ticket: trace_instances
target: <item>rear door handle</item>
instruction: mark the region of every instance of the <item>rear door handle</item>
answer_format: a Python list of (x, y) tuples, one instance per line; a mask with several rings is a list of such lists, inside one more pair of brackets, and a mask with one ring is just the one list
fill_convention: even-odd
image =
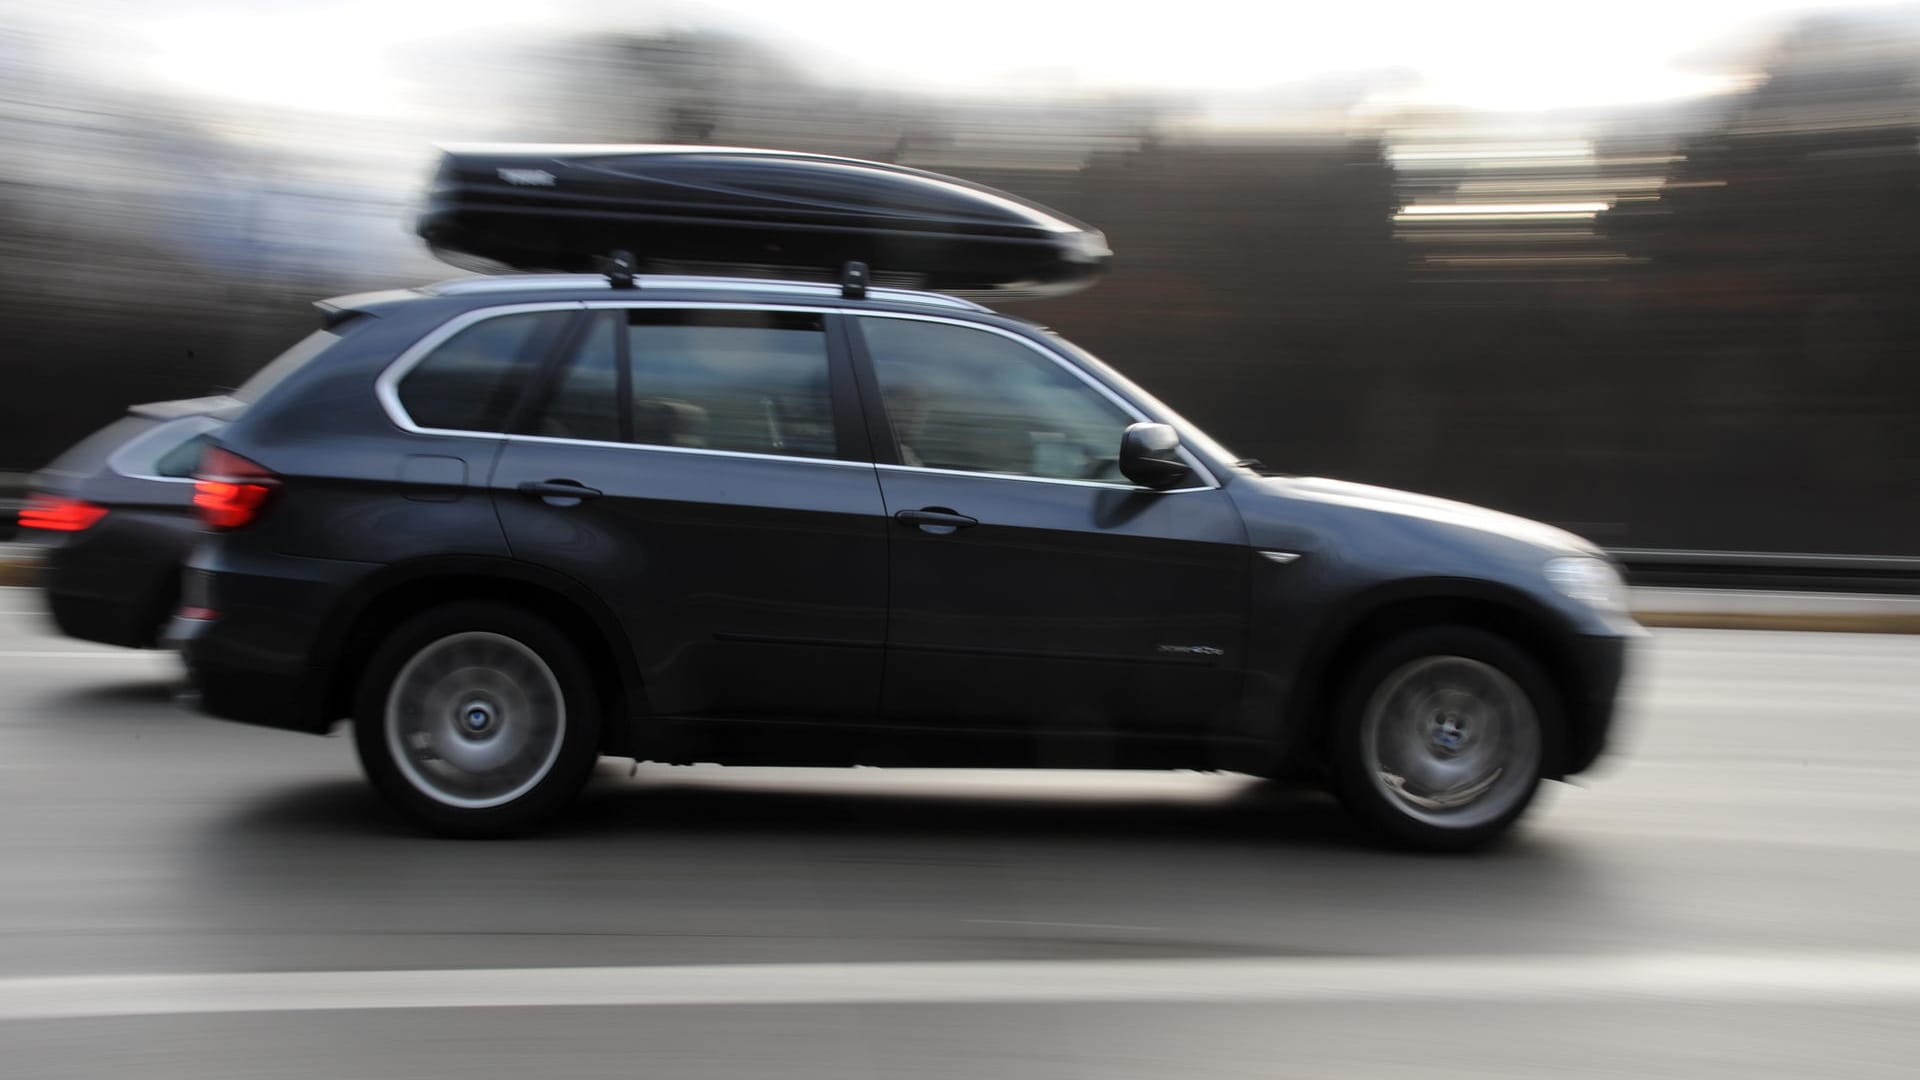
[(576, 506), (583, 500), (599, 497), (602, 493), (599, 489), (588, 487), (575, 481), (563, 479), (554, 479), (543, 481), (528, 481), (520, 483), (516, 489), (522, 495), (540, 498), (551, 506)]
[(978, 524), (977, 519), (957, 513), (945, 507), (930, 507), (917, 510), (900, 510), (894, 516), (895, 520), (906, 525), (917, 526), (924, 532), (936, 535), (948, 535), (957, 530)]

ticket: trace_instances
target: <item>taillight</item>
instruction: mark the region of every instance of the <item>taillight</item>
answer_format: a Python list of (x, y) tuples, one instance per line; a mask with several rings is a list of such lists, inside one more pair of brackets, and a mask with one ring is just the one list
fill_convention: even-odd
[(78, 499), (53, 496), (31, 495), (17, 517), (20, 527), (60, 532), (79, 532), (90, 528), (108, 513), (107, 508)]
[(212, 529), (236, 529), (251, 523), (259, 514), (263, 504), (278, 485), (277, 478), (269, 470), (228, 451), (216, 447), (208, 449), (203, 455), (196, 475), (194, 502), (203, 521)]

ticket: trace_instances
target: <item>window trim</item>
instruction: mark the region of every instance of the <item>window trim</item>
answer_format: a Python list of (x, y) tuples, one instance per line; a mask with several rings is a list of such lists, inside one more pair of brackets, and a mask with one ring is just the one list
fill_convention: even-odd
[[(414, 421), (398, 397), (398, 383), (442, 343), (471, 326), (488, 319), (532, 312), (562, 311), (588, 313), (598, 310), (644, 308), (744, 310), (753, 311), (777, 310), (825, 315), (829, 365), (833, 365), (834, 319), (841, 309), (803, 305), (672, 301), (568, 301), (538, 302), (474, 309), (452, 317), (401, 352), (375, 379), (375, 397), (389, 421), (402, 430), (414, 434), (496, 441), (585, 446), (633, 451), (703, 455), (770, 461), (807, 463), (872, 468), (871, 456), (861, 459), (782, 454), (545, 436), (515, 431), (491, 432), (423, 427)], [(545, 362), (535, 376), (541, 390), (546, 392), (558, 367)], [(563, 336), (562, 346), (578, 343)]]
[[(493, 439), (505, 437), (508, 433), (461, 429), (429, 428), (415, 422), (400, 400), (398, 388), (400, 382), (432, 352), (461, 331), (490, 319), (530, 313), (578, 311), (584, 306), (577, 301), (518, 304), (477, 309), (455, 316), (428, 333), (405, 350), (381, 372), (375, 381), (375, 396), (389, 420), (402, 430), (416, 434)], [(538, 380), (548, 367), (544, 362), (535, 365), (532, 374)], [(515, 409), (510, 409), (504, 428), (513, 426)], [(559, 345), (569, 336), (564, 329)]]
[(460, 435), (479, 438), (497, 438), (512, 442), (591, 447), (632, 451), (711, 456), (807, 464), (819, 464), (867, 469), (875, 468), (872, 461), (788, 454), (769, 454), (760, 452), (691, 447), (683, 447), (646, 443), (622, 442), (514, 433), (492, 436), (471, 432), (437, 432), (437, 434)]
[[(840, 321), (844, 343), (857, 376), (853, 387), (867, 416), (885, 420), (891, 438), (891, 422), (881, 401), (867, 401), (866, 380), (873, 376), (863, 337), (853, 322), (861, 318), (896, 318), (948, 324), (1000, 335), (1032, 349), (1113, 402), (1137, 422), (1162, 422), (1065, 356), (1024, 335), (983, 322), (931, 314), (859, 310), (809, 304), (631, 299), (535, 302), (479, 308), (456, 315), (408, 347), (375, 378), (375, 396), (391, 423), (408, 433), (448, 437), (602, 447), (647, 452), (707, 455), (770, 461), (810, 463), (1095, 488), (1110, 491), (1171, 495), (1220, 489), (1222, 483), (1188, 446), (1179, 451), (1202, 484), (1162, 490), (1134, 484), (933, 468), (878, 461), (879, 446), (871, 447), (867, 459), (833, 458), (591, 440), (510, 432), (488, 432), (423, 427), (414, 422), (399, 400), (398, 383), (433, 350), (460, 331), (487, 319), (531, 312), (612, 310), (650, 308), (800, 312), (823, 315), (827, 321), (829, 360), (832, 364), (836, 316)], [(536, 378), (547, 379), (552, 374), (544, 364)]]
[[(869, 318), (887, 318), (947, 324), (999, 335), (1022, 345), (1057, 364), (1133, 418), (1133, 422), (1163, 423), (1080, 365), (1031, 338), (1005, 328), (973, 321), (919, 313), (872, 311), (850, 311), (845, 313), (850, 323)], [(895, 471), (1052, 483), (1109, 490), (1175, 494), (1218, 489), (1221, 482), (1184, 443), (1179, 452), (1201, 484), (1161, 490), (1133, 483), (1036, 476), (910, 465), (897, 461), (876, 461), (877, 467)], [(887, 412), (865, 336), (856, 325), (849, 335), (858, 343), (856, 361), (863, 391), (870, 387), (875, 400), (867, 406), (881, 423), (875, 437), (885, 434), (890, 456), (897, 457), (897, 439), (892, 432), (892, 418)]]

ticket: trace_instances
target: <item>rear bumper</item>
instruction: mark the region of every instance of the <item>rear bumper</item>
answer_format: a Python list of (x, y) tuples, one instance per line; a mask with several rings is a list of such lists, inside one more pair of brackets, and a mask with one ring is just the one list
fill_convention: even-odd
[(182, 606), (214, 612), (207, 618), (174, 617), (164, 635), (166, 643), (180, 652), (198, 696), (199, 710), (218, 718), (260, 726), (318, 734), (328, 732), (339, 718), (331, 714), (326, 688), (316, 685), (313, 659), (321, 644), (323, 626), (352, 585), (377, 567), (364, 563), (272, 556), (272, 574), (250, 572), (247, 568), (225, 564), (219, 554), (202, 549), (184, 573)]
[(92, 530), (60, 537), (42, 549), (40, 579), (55, 626), (66, 636), (115, 645), (143, 648), (155, 647), (178, 596), (180, 569), (198, 533), (195, 523), (183, 517), (117, 510)]
[(1581, 635), (1569, 640), (1567, 655), (1571, 668), (1566, 705), (1568, 716), (1567, 734), (1559, 775), (1576, 775), (1591, 767), (1605, 750), (1614, 721), (1618, 693), (1626, 671), (1635, 636)]

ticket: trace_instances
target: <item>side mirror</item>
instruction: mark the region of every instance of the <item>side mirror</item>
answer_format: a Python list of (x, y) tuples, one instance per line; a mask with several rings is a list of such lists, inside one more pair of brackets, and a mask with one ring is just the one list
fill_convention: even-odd
[(1118, 464), (1123, 475), (1134, 483), (1156, 490), (1164, 490), (1178, 485), (1191, 474), (1190, 466), (1179, 456), (1180, 441), (1176, 430), (1167, 424), (1140, 422), (1129, 426), (1124, 430)]

